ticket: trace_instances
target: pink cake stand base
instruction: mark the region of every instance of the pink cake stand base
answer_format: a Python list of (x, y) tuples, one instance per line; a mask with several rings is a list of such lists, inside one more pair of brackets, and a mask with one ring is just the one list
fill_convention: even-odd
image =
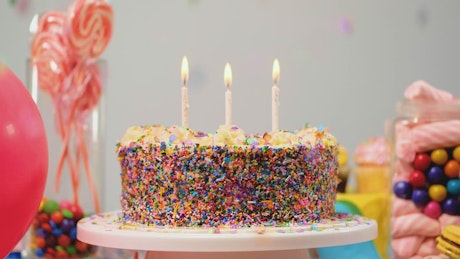
[(377, 235), (377, 223), (373, 220), (353, 215), (349, 220), (333, 220), (326, 223), (316, 224), (306, 227), (271, 228), (257, 229), (248, 231), (230, 230), (222, 230), (219, 234), (211, 230), (204, 230), (200, 229), (183, 231), (144, 227), (124, 224), (119, 221), (119, 210), (90, 216), (79, 221), (77, 227), (77, 238), (82, 241), (94, 245), (114, 248), (144, 251), (148, 251), (144, 258), (151, 259), (181, 259), (185, 258), (192, 259), (198, 258), (202, 259), (215, 258), (225, 259), (230, 258), (244, 259), (261, 258), (265, 259), (284, 258), (300, 259), (310, 258), (308, 250), (313, 248), (343, 245), (363, 242), (375, 239)]

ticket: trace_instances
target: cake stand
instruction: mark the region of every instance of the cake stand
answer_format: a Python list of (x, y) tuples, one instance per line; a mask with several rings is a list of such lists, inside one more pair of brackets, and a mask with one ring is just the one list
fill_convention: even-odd
[(233, 258), (243, 259), (256, 258), (270, 259), (275, 258), (290, 258), (297, 259), (310, 257), (308, 249), (313, 248), (343, 245), (368, 241), (377, 238), (377, 223), (373, 220), (357, 216), (350, 215), (346, 218), (331, 220), (306, 226), (253, 228), (244, 230), (238, 229), (217, 229), (213, 228), (180, 230), (176, 229), (166, 229), (155, 227), (143, 227), (134, 225), (124, 224), (119, 221), (119, 210), (95, 215), (79, 220), (77, 227), (77, 238), (82, 241), (93, 245), (123, 249), (147, 251), (146, 258), (153, 259), (167, 258), (171, 259), (196, 258), (218, 258), (222, 259)]

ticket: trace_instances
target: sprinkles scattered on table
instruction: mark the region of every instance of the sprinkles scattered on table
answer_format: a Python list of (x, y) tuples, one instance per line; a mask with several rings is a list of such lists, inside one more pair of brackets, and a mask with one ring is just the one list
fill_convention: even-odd
[(168, 128), (161, 126), (136, 126), (129, 129), (117, 147), (118, 156), (121, 167), (122, 190), (121, 201), (122, 212), (119, 219), (127, 226), (135, 226), (142, 225), (159, 229), (192, 228), (212, 229), (219, 233), (226, 229), (234, 230), (260, 228), (300, 226), (309, 226), (313, 223), (318, 223), (336, 216), (334, 209), (337, 181), (337, 144), (335, 139), (326, 128), (305, 128), (295, 133), (284, 131), (271, 132), (260, 135), (249, 135), (236, 126), (222, 126), (213, 134), (206, 134), (175, 126)]

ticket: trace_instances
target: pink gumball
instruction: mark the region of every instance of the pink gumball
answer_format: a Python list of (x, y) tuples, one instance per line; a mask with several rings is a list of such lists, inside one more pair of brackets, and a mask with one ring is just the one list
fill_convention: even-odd
[(0, 207), (2, 211), (0, 215), (0, 258), (4, 258), (15, 246), (25, 233), (38, 210), (43, 194), (47, 177), (48, 161), (48, 149), (44, 126), (38, 109), (26, 88), (23, 84), (10, 69), (0, 62), (0, 198)]
[(62, 209), (65, 209), (70, 210), (70, 209), (72, 206), (72, 202), (68, 200), (61, 200), (59, 204), (59, 205), (62, 211)]
[(426, 216), (436, 219), (442, 214), (442, 210), (440, 205), (438, 202), (434, 201), (430, 201), (425, 207), (423, 211)]

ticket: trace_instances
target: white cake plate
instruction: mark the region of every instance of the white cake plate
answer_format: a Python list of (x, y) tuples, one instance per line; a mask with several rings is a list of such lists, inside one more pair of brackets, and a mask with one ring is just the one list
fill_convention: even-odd
[(307, 249), (350, 244), (363, 242), (375, 239), (377, 235), (377, 223), (373, 220), (357, 216), (352, 216), (347, 220), (333, 220), (328, 222), (306, 226), (278, 228), (274, 227), (251, 229), (243, 231), (239, 230), (223, 229), (219, 231), (212, 229), (190, 229), (183, 231), (153, 227), (143, 227), (123, 224), (119, 220), (119, 211), (98, 214), (79, 220), (77, 227), (77, 238), (82, 241), (94, 245), (115, 248), (148, 251), (146, 258), (158, 259), (165, 258), (177, 259), (182, 258), (236, 258), (240, 259), (259, 258), (269, 259), (274, 258), (309, 258), (309, 254)]

